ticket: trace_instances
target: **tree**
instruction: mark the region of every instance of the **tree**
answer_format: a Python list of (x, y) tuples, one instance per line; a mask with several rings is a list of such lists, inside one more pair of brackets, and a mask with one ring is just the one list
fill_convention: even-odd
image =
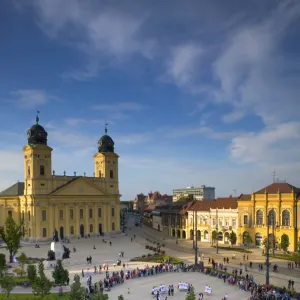
[(193, 201), (194, 199), (194, 195), (189, 194), (188, 196), (183, 196), (178, 199), (177, 202), (178, 202)]
[(124, 300), (124, 299), (123, 295), (119, 295), (118, 298), (118, 300)]
[(230, 231), (232, 232), (229, 234), (229, 236), (228, 240), (230, 241), (231, 245), (235, 245), (237, 240), (237, 236), (235, 232), (234, 231)]
[(186, 297), (185, 300), (196, 300), (196, 295), (195, 297), (194, 289), (192, 288), (189, 293)]
[(288, 235), (284, 234), (283, 234), (281, 238), (281, 245), (280, 245), (283, 251), (287, 251), (290, 243), (289, 244), (289, 239)]
[(5, 226), (1, 228), (0, 229), (0, 236), (5, 243), (6, 244), (6, 248), (9, 252), (9, 256), (10, 262), (13, 262), (13, 258), (21, 247), (21, 243), (20, 243), (22, 236), (22, 230), (23, 223), (21, 222), (22, 223), (18, 226), (10, 214), (6, 220), (5, 225)]
[(27, 259), (27, 257), (24, 252), (22, 252), (18, 259), (19, 264), (22, 270), (22, 276), (25, 272), (24, 271), (24, 267), (26, 263)]
[(39, 277), (36, 278), (32, 285), (33, 294), (35, 295), (39, 295), (42, 300), (50, 291), (52, 286), (52, 283), (46, 277), (44, 273), (44, 267), (43, 262), (40, 262), (38, 267), (39, 273)]
[(6, 294), (8, 300), (9, 298), (10, 300), (10, 295), (12, 291), (16, 285), (16, 283), (13, 277), (9, 276), (3, 276), (0, 281), (1, 288), (4, 293)]
[(30, 282), (33, 283), (37, 277), (37, 270), (35, 265), (30, 264), (30, 265), (27, 266), (27, 275)]
[(6, 259), (5, 254), (1, 253), (0, 253), (0, 275), (1, 277), (3, 273), (6, 268)]
[(245, 240), (245, 242), (248, 246), (249, 249), (250, 247), (250, 246), (253, 242), (253, 241), (250, 235), (248, 233), (245, 237), (244, 242)]
[(57, 262), (53, 272), (52, 271), (52, 276), (55, 282), (55, 284), (61, 285), (65, 285), (69, 278), (69, 272), (63, 268), (61, 260), (57, 260)]
[(85, 288), (81, 286), (80, 278), (79, 275), (75, 275), (74, 277), (74, 281), (72, 285), (71, 286), (71, 290), (69, 294), (69, 298), (72, 300), (81, 300), (85, 298)]
[(100, 292), (96, 293), (98, 294), (91, 295), (93, 296), (89, 299), (92, 300), (107, 300), (109, 299), (108, 294), (104, 294)]
[(212, 243), (214, 243), (217, 239), (217, 231), (215, 230), (213, 231), (212, 232)]

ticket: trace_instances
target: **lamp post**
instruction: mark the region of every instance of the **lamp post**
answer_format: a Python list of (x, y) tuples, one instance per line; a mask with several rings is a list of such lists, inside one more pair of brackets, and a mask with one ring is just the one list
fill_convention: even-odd
[(197, 238), (198, 240), (197, 233), (197, 211), (196, 209), (195, 216), (195, 233), (194, 231), (195, 239), (195, 265), (199, 264), (198, 263), (198, 242)]
[(195, 210), (193, 210), (193, 230), (192, 234), (193, 246), (194, 251), (195, 249)]
[(274, 239), (275, 241), (274, 232), (274, 209), (271, 209), (267, 215), (267, 247), (266, 252), (267, 250), (266, 257), (266, 285), (269, 285), (270, 277), (270, 252), (270, 239), (269, 235), (270, 227), (270, 213), (273, 212), (272, 215), (272, 220), (273, 242), (272, 241), (273, 247), (273, 252), (274, 250)]
[(178, 236), (177, 231), (178, 233), (178, 226), (177, 228), (178, 224), (178, 215), (176, 211), (176, 218), (175, 229), (176, 243), (177, 245), (178, 243)]
[(219, 252), (218, 245), (219, 236), (218, 229), (218, 208), (216, 208), (216, 233), (217, 237), (216, 250), (216, 254), (220, 253)]

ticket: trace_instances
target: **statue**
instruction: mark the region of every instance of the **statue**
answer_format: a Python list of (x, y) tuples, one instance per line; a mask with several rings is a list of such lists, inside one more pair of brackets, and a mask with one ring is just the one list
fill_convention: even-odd
[(58, 235), (58, 231), (55, 229), (53, 233), (53, 241), (58, 242), (59, 240)]
[(71, 251), (67, 247), (63, 245), (64, 252), (62, 257), (63, 259), (67, 259), (70, 258), (70, 253)]

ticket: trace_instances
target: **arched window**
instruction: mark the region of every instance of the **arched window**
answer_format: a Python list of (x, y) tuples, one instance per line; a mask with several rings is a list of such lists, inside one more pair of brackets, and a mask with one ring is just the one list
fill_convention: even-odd
[(74, 234), (74, 227), (75, 226), (71, 225), (70, 230), (70, 234)]
[(29, 220), (29, 223), (31, 218), (29, 217), (31, 217), (30, 212), (29, 210), (28, 213), (28, 222)]
[(269, 211), (268, 218), (268, 225), (272, 225), (274, 224), (275, 226), (276, 222), (276, 213), (274, 209), (273, 209)]
[(90, 233), (93, 233), (93, 226), (94, 225), (90, 224)]
[(110, 170), (110, 178), (113, 179), (114, 177), (113, 170)]
[(284, 210), (282, 213), (282, 226), (290, 226), (290, 212), (288, 210)]
[(263, 211), (261, 210), (257, 210), (256, 215), (256, 225), (263, 225)]
[(113, 221), (112, 225), (112, 229), (114, 232), (115, 228), (115, 223)]
[(27, 169), (28, 175), (29, 178), (30, 176), (30, 167), (29, 165)]
[(42, 234), (45, 239), (47, 236), (47, 229), (45, 228), (44, 227), (42, 231), (43, 233)]

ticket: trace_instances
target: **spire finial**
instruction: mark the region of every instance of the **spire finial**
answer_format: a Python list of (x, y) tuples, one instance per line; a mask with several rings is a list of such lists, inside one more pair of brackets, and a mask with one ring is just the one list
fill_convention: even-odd
[(37, 126), (39, 121), (39, 116), (38, 116), (40, 112), (41, 111), (37, 110), (36, 121)]
[(107, 134), (107, 126), (108, 124), (105, 120), (105, 134)]

